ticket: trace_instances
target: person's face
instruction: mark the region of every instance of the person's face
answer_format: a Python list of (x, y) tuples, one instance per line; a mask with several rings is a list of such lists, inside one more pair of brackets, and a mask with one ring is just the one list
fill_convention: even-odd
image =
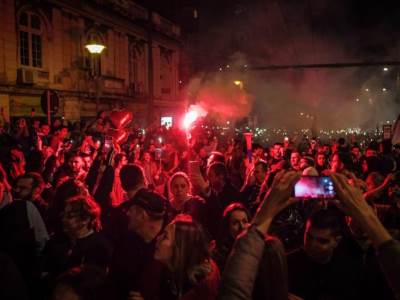
[(47, 136), (48, 135), (50, 131), (50, 127), (47, 125), (42, 125), (41, 128), (41, 133), (45, 136)]
[(352, 148), (352, 154), (358, 159), (359, 159), (361, 155), (360, 150), (361, 149), (354, 147), (356, 148)]
[(168, 224), (165, 228), (162, 234), (158, 236), (155, 248), (154, 258), (159, 261), (166, 265), (167, 265), (172, 261), (175, 239), (175, 224)]
[(126, 165), (128, 162), (128, 161), (125, 155), (121, 158), (120, 165), (121, 167)]
[(212, 170), (210, 170), (208, 174), (208, 179), (211, 186), (211, 187), (217, 191), (221, 191), (223, 188), (225, 184), (225, 179), (223, 174), (218, 175)]
[(92, 164), (92, 157), (88, 156), (84, 156), (86, 157), (83, 157), (83, 168), (86, 170), (84, 171), (89, 171), (90, 168)]
[(34, 200), (32, 199), (31, 199), (33, 195), (33, 180), (30, 178), (22, 178), (16, 181), (13, 191), (13, 194), (16, 200)]
[(331, 162), (331, 168), (332, 172), (340, 172), (343, 168), (343, 164), (340, 160), (338, 155), (334, 155)]
[(367, 191), (370, 191), (376, 188), (377, 186), (371, 176), (368, 176), (366, 179), (366, 180), (365, 184), (366, 182)]
[(81, 170), (83, 166), (83, 161), (81, 157), (79, 156), (74, 156), (76, 157), (72, 157), (69, 162), (69, 165), (71, 169), (74, 173), (79, 173)]
[(59, 134), (60, 138), (65, 139), (68, 134), (68, 130), (67, 128), (63, 128), (61, 129)]
[(295, 152), (291, 154), (290, 161), (292, 167), (296, 169), (297, 168), (299, 167), (299, 163), (301, 158), (300, 154), (296, 152)]
[(81, 218), (80, 212), (75, 209), (69, 204), (67, 204), (64, 209), (63, 213), (62, 214), (62, 223), (64, 232), (68, 235), (76, 236), (82, 229), (88, 226), (89, 220), (85, 220)]
[(262, 184), (266, 176), (266, 172), (261, 165), (259, 165), (255, 167), (254, 172), (254, 176), (257, 183), (258, 184)]
[(232, 212), (229, 220), (229, 232), (231, 236), (231, 237), (235, 238), (245, 229), (248, 224), (249, 221), (247, 215), (244, 211), (240, 210), (237, 210)]
[(303, 170), (308, 167), (309, 167), (309, 165), (307, 159), (303, 158), (301, 158), (300, 161), (300, 169)]
[(63, 284), (58, 284), (55, 288), (52, 296), (52, 300), (80, 300), (80, 298), (71, 287), (68, 286)]
[(325, 155), (321, 154), (323, 155), (319, 154), (321, 155), (317, 155), (317, 164), (320, 166), (324, 166), (326, 162), (326, 160)]
[(377, 156), (377, 154), (376, 150), (371, 149), (367, 149), (365, 153), (366, 158), (367, 157), (370, 157)]
[(33, 123), (33, 127), (35, 130), (39, 129), (40, 126), (40, 122), (37, 120), (36, 119)]
[(313, 228), (308, 221), (304, 237), (304, 248), (307, 255), (313, 260), (320, 263), (329, 261), (332, 255), (334, 250), (337, 246), (340, 238), (334, 236), (330, 229), (323, 229)]
[(26, 123), (25, 119), (19, 119), (18, 122), (18, 126), (19, 128), (23, 128), (26, 127)]
[(144, 152), (144, 161), (146, 162), (150, 162), (151, 160), (151, 158), (150, 153), (146, 152), (145, 154)]
[(179, 200), (184, 201), (189, 193), (189, 185), (187, 181), (184, 177), (178, 176), (171, 182), (171, 192), (175, 200)]
[(263, 149), (261, 148), (256, 148), (254, 152), (253, 151), (253, 156), (257, 158), (262, 158), (263, 156)]
[(274, 159), (278, 160), (282, 158), (282, 147), (279, 145), (274, 145), (272, 149), (272, 154)]

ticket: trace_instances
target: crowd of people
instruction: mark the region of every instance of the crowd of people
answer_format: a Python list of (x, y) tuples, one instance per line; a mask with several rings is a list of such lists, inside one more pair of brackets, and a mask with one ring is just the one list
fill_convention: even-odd
[[(175, 128), (153, 127), (142, 130), (138, 124), (131, 127), (127, 140), (121, 142), (106, 136), (111, 123), (106, 113), (101, 113), (93, 122), (69, 124), (58, 118), (51, 125), (36, 119), (20, 118), (13, 123), (2, 116), (0, 126), (0, 276), (0, 299), (102, 300), (197, 299), (316, 299), (400, 299), (400, 150), (400, 145), (392, 145), (389, 140), (371, 141), (365, 148), (341, 138), (323, 142), (316, 137), (296, 143), (287, 138), (268, 146), (254, 143), (250, 152), (243, 138), (222, 139), (215, 135), (192, 134), (190, 140), (185, 132)], [(334, 199), (300, 199), (293, 196), (294, 186), (301, 176), (328, 176), (332, 179), (336, 194)]]

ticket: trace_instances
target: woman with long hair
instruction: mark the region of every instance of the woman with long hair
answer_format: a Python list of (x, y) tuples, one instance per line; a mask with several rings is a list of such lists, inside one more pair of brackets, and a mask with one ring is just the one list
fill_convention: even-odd
[(218, 268), (210, 256), (208, 243), (202, 227), (198, 224), (188, 215), (178, 215), (164, 230), (157, 240), (154, 258), (160, 262), (166, 267), (168, 280), (164, 280), (164, 285), (161, 289), (161, 299), (168, 299), (193, 300), (200, 299), (205, 300), (214, 299), (217, 293), (220, 279)]
[(168, 197), (170, 205), (169, 214), (169, 219), (172, 220), (176, 215), (184, 213), (189, 215), (193, 217), (197, 222), (202, 223), (204, 215), (204, 207), (205, 201), (200, 197), (191, 195), (192, 185), (190, 180), (187, 174), (183, 172), (178, 172), (173, 174), (168, 183), (169, 197)]
[(225, 210), (223, 214), (223, 217), (218, 236), (217, 236), (215, 248), (212, 253), (213, 258), (217, 264), (221, 272), (223, 271), (227, 258), (233, 246), (235, 240), (238, 235), (249, 225), (250, 217), (249, 213), (243, 204), (235, 202), (229, 205)]

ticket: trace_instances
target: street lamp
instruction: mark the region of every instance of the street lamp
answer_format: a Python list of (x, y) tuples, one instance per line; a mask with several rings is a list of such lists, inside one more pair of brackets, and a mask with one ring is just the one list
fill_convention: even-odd
[(102, 52), (106, 47), (98, 41), (92, 37), (93, 38), (89, 42), (85, 47), (89, 52), (91, 54), (92, 60), (92, 75), (95, 81), (96, 95), (96, 112), (99, 112), (99, 74), (100, 76), (99, 62), (100, 56)]

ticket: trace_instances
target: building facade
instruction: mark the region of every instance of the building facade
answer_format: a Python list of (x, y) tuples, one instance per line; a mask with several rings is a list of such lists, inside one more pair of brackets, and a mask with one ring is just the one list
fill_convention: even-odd
[[(40, 104), (43, 93), (49, 89), (56, 92), (60, 100), (58, 115), (70, 120), (77, 120), (94, 117), (98, 111), (119, 108), (126, 108), (132, 111), (136, 120), (147, 123), (158, 120), (163, 116), (171, 116), (175, 118), (184, 110), (183, 103), (180, 99), (179, 78), (178, 74), (181, 48), (180, 27), (157, 13), (128, 0), (33, 0), (29, 1), (17, 0), (2, 0), (0, 4), (1, 17), (0, 24), (0, 106), (9, 117), (28, 116), (34, 111), (36, 116), (45, 116)], [(102, 53), (96, 56), (89, 53), (85, 46), (94, 40), (106, 46)]]

